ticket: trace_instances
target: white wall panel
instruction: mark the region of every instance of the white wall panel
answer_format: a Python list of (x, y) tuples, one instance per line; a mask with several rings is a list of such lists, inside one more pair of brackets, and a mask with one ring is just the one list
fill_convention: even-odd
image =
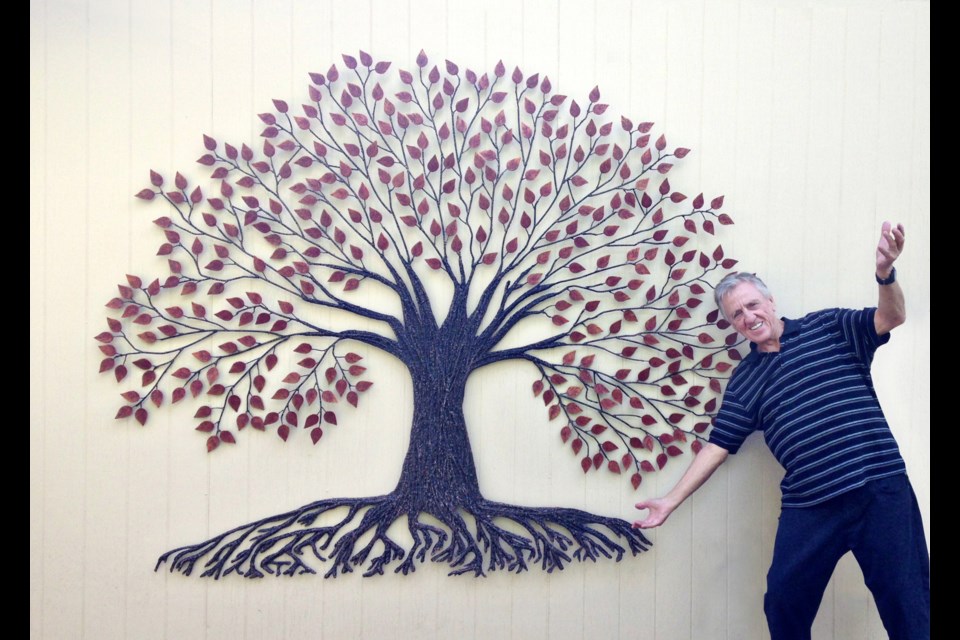
[(43, 529), (35, 534), (41, 536), (43, 561), (42, 590), (32, 595), (42, 603), (43, 633), (51, 637), (65, 637), (82, 628), (85, 596), (82, 586), (84, 567), (88, 561), (80, 549), (84, 526), (86, 430), (78, 427), (86, 414), (84, 371), (99, 362), (94, 350), (81, 346), (95, 334), (84, 320), (61, 326), (57, 320), (74, 305), (83, 305), (87, 236), (85, 226), (89, 215), (85, 195), (90, 137), (87, 100), (88, 16), (86, 5), (78, 4), (61, 8), (46, 6), (44, 37), (60, 46), (43, 50), (44, 76), (42, 80), (47, 104), (57, 104), (62, 116), (43, 118), (45, 143), (57, 151), (44, 155), (43, 243), (44, 267), (42, 289), (54, 294), (45, 300), (43, 316), (36, 319), (43, 336), (43, 351), (38, 355), (44, 375), (42, 401), (43, 491)]
[[(30, 598), (29, 612), (31, 637), (42, 637), (44, 632), (44, 607), (43, 603), (45, 554), (44, 541), (46, 492), (45, 481), (47, 437), (45, 429), (41, 428), (46, 417), (45, 384), (47, 369), (43, 357), (30, 358), (30, 382), (29, 407), (30, 425), (29, 441), (30, 471), (30, 538), (29, 551), (31, 559), (29, 580)], [(46, 289), (47, 255), (46, 245), (47, 191), (47, 154), (34, 152), (30, 154), (30, 261), (29, 266), (31, 327), (29, 345), (32, 354), (43, 354), (46, 348), (44, 316), (51, 300), (38, 294)], [(30, 5), (30, 149), (46, 149), (48, 137), (46, 128), (47, 96), (46, 77), (48, 68), (46, 51), (47, 27), (46, 3), (33, 1)]]
[[(129, 209), (131, 190), (116, 185), (129, 183), (129, 164), (116, 161), (129, 153), (132, 124), (129, 91), (116, 92), (117, 78), (130, 78), (131, 64), (130, 55), (116, 56), (116, 50), (130, 51), (130, 13), (103, 6), (88, 6), (87, 85), (83, 98), (88, 108), (88, 119), (81, 124), (87, 132), (95, 134), (95, 142), (86, 145), (89, 160), (76, 168), (86, 183), (85, 202), (88, 213), (84, 226), (85, 260), (84, 308), (101, 308), (116, 291), (115, 287), (125, 276), (117, 270), (119, 264), (127, 272), (131, 251), (128, 233), (136, 218), (116, 215)], [(89, 637), (100, 634), (110, 637), (127, 636), (128, 611), (125, 606), (103, 607), (104, 599), (111, 598), (116, 602), (125, 602), (124, 578), (127, 574), (128, 529), (124, 526), (128, 507), (128, 488), (121, 480), (128, 471), (128, 434), (131, 426), (113, 420), (112, 406), (118, 390), (113, 380), (77, 378), (88, 406), (83, 421), (97, 427), (84, 430), (86, 440), (83, 454), (85, 465), (83, 540), (83, 634)], [(91, 317), (87, 335), (94, 335), (107, 328), (105, 322)], [(96, 351), (84, 354), (88, 366), (104, 354)], [(133, 513), (147, 517), (143, 524), (153, 523), (154, 517), (134, 508)], [(110, 256), (110, 260), (91, 259), (97, 255)], [(161, 453), (154, 448), (147, 455), (153, 456)], [(95, 126), (98, 121), (110, 126)]]
[[(359, 571), (330, 580), (314, 577), (213, 580), (152, 570), (161, 552), (318, 499), (388, 493), (398, 479), (412, 419), (412, 384), (401, 362), (358, 347), (376, 382), (357, 409), (313, 446), (298, 432), (285, 444), (274, 434), (238, 433), (239, 444), (207, 454), (189, 401), (151, 413), (146, 426), (114, 419), (122, 387), (96, 370), (102, 357), (92, 337), (104, 329), (104, 306), (128, 273), (152, 277), (164, 272), (155, 220), (163, 207), (133, 198), (157, 170), (171, 183), (176, 171), (209, 189), (201, 136), (261, 148), (262, 114), (283, 98), (296, 113), (307, 100), (308, 72), (347, 71), (341, 55), (366, 53), (412, 72), (420, 49), (441, 69), (446, 59), (482, 75), (502, 60), (507, 69), (549, 76), (555, 90), (583, 103), (595, 85), (612, 114), (655, 123), (655, 133), (693, 151), (671, 174), (671, 185), (689, 195), (720, 196), (737, 224), (701, 241), (707, 251), (717, 244), (772, 285), (781, 313), (791, 315), (826, 306), (875, 304), (872, 259), (881, 220), (903, 221), (908, 245), (897, 267), (907, 296), (909, 318), (874, 360), (875, 383), (918, 494), (929, 540), (930, 495), (929, 334), (929, 3), (924, 1), (624, 0), (357, 1), (225, 0), (118, 3), (107, 0), (31, 0), (31, 381), (30, 638), (522, 638), (767, 639), (762, 600), (779, 510), (781, 470), (757, 435), (659, 529), (647, 532), (655, 547), (623, 561), (568, 565), (563, 571), (447, 577), (444, 566), (420, 566), (414, 574), (362, 579)], [(524, 365), (498, 364), (471, 376), (465, 408), (481, 489), (488, 498), (521, 504), (571, 507), (633, 520), (635, 501), (666, 492), (684, 471), (686, 459), (673, 461), (634, 491), (625, 478), (597, 472), (585, 474), (530, 389), (535, 373)], [(847, 555), (831, 581), (813, 630), (816, 640), (873, 640), (884, 632), (856, 562)], [(397, 522), (390, 532), (403, 540), (406, 523)]]

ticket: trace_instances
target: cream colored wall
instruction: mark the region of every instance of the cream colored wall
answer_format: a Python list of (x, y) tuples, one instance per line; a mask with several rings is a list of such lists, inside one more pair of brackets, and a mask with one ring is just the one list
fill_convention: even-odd
[[(911, 315), (873, 364), (878, 391), (907, 462), (930, 536), (929, 318), (930, 148), (929, 92), (930, 8), (928, 1), (630, 0), (406, 0), (230, 0), (146, 2), (31, 0), (30, 618), (31, 638), (626, 638), (750, 640), (768, 637), (760, 606), (778, 513), (780, 468), (755, 438), (652, 536), (654, 550), (621, 562), (571, 566), (561, 572), (450, 578), (430, 564), (410, 576), (315, 578), (213, 581), (152, 571), (158, 554), (253, 519), (322, 498), (388, 492), (398, 476), (411, 412), (408, 381), (398, 364), (369, 353), (378, 382), (368, 401), (333, 438), (316, 447), (262, 436), (208, 456), (190, 426), (190, 407), (154, 414), (145, 428), (112, 420), (119, 401), (117, 384), (96, 373), (100, 355), (92, 338), (104, 328), (104, 305), (125, 273), (159, 273), (153, 219), (159, 211), (131, 197), (147, 184), (149, 170), (195, 172), (204, 132), (235, 143), (258, 139), (257, 113), (271, 109), (271, 98), (303, 99), (308, 75), (361, 50), (409, 68), (419, 50), (481, 71), (497, 62), (549, 75), (559, 92), (582, 97), (596, 84), (614, 112), (657, 122), (672, 143), (693, 148), (676, 180), (708, 194), (723, 193), (736, 222), (723, 239), (727, 253), (766, 278), (786, 315), (833, 305), (862, 306), (874, 304), (873, 251), (882, 219), (904, 222), (909, 240), (898, 268)], [(472, 379), (466, 407), (483, 491), (490, 498), (537, 505), (558, 504), (633, 519), (636, 498), (665, 492), (683, 470), (677, 465), (633, 493), (621, 479), (582, 473), (529, 393), (530, 371), (504, 365)], [(824, 597), (814, 638), (852, 640), (885, 637), (856, 562), (844, 557)]]

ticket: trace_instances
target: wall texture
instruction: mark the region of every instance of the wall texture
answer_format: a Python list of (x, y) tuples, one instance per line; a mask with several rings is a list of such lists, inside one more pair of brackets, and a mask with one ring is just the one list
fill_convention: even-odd
[[(873, 364), (878, 392), (906, 459), (930, 533), (929, 327), (930, 137), (929, 100), (930, 5), (923, 0), (672, 0), (489, 0), (472, 4), (441, 0), (234, 0), (126, 2), (111, 0), (30, 0), (31, 152), (30, 638), (557, 638), (758, 639), (768, 637), (760, 606), (779, 508), (779, 467), (756, 437), (652, 536), (653, 550), (618, 563), (574, 565), (561, 572), (447, 578), (439, 567), (425, 566), (412, 576), (207, 580), (151, 571), (159, 553), (253, 519), (326, 497), (390, 491), (402, 462), (411, 410), (409, 382), (395, 363), (373, 359), (382, 382), (338, 436), (315, 447), (262, 436), (209, 456), (191, 427), (189, 407), (158, 414), (143, 428), (114, 420), (119, 388), (96, 370), (100, 357), (92, 337), (104, 329), (104, 305), (125, 273), (158, 272), (156, 210), (131, 197), (148, 183), (149, 169), (194, 171), (203, 133), (238, 142), (255, 141), (271, 98), (304, 99), (308, 75), (361, 50), (408, 68), (419, 51), (483, 71), (498, 62), (549, 75), (560, 93), (583, 97), (597, 84), (613, 111), (657, 123), (674, 144), (692, 148), (678, 179), (709, 194), (723, 193), (736, 222), (723, 241), (728, 254), (769, 281), (786, 316), (828, 306), (874, 305), (873, 252), (883, 219), (904, 222), (909, 239), (898, 269), (908, 300), (909, 319)], [(583, 474), (529, 394), (530, 372), (502, 366), (472, 379), (466, 407), (483, 490), (488, 497), (525, 504), (561, 504), (633, 520), (635, 500), (663, 492), (679, 477), (679, 465), (633, 492), (620, 478)], [(855, 640), (886, 637), (858, 567), (847, 555), (829, 585), (815, 627), (815, 639)]]

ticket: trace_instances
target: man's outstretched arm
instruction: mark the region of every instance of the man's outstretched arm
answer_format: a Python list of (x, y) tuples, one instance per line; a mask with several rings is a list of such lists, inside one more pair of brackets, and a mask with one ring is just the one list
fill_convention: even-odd
[(646, 519), (634, 521), (633, 528), (652, 528), (661, 525), (678, 506), (704, 483), (724, 461), (729, 454), (728, 450), (711, 443), (707, 443), (694, 458), (687, 470), (672, 490), (662, 497), (636, 503), (636, 508), (650, 510)]
[[(878, 284), (879, 294), (877, 310), (874, 316), (875, 328), (878, 335), (882, 335), (905, 322), (906, 316), (904, 295), (898, 280), (890, 284)], [(898, 224), (894, 227), (891, 223), (885, 221), (882, 225), (881, 236), (877, 246), (876, 259), (876, 275), (879, 280), (885, 280), (891, 275), (895, 262), (899, 257), (904, 245), (904, 228), (902, 224)]]

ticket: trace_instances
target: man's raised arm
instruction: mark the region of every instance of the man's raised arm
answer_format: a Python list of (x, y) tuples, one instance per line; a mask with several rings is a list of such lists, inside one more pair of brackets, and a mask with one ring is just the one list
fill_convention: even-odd
[(904, 244), (904, 228), (902, 224), (897, 224), (895, 228), (890, 222), (883, 222), (881, 234), (876, 253), (876, 275), (879, 291), (879, 296), (877, 310), (874, 317), (875, 328), (878, 335), (885, 334), (905, 321), (906, 315), (904, 295), (900, 285), (896, 280), (894, 264), (902, 251)]

